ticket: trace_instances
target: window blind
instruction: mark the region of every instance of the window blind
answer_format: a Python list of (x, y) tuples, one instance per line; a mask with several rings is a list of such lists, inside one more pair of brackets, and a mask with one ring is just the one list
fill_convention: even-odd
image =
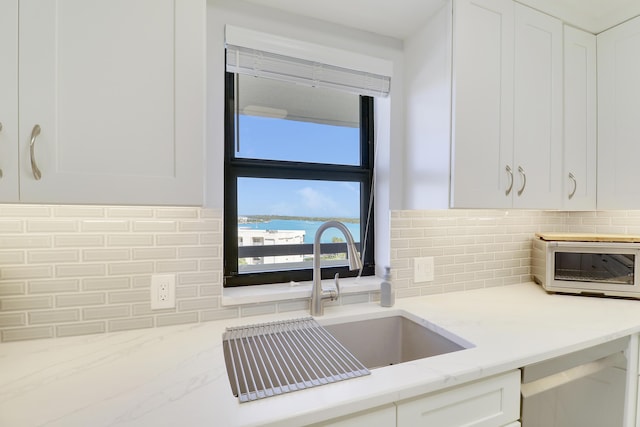
[(385, 97), (389, 95), (390, 87), (390, 77), (372, 73), (340, 67), (332, 65), (235, 45), (227, 43), (226, 48), (226, 70), (230, 72), (279, 80), (316, 87), (330, 88), (366, 96)]

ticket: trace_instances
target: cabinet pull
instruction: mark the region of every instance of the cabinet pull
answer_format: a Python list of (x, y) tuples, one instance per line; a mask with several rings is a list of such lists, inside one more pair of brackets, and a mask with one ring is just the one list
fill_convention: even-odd
[(513, 172), (509, 165), (507, 165), (505, 169), (508, 174), (510, 179), (510, 183), (508, 187), (505, 192), (505, 195), (508, 196), (512, 190), (514, 182), (513, 173)]
[(524, 169), (520, 166), (518, 166), (518, 171), (522, 177), (523, 181), (523, 183), (522, 187), (518, 190), (517, 195), (520, 196), (521, 196), (525, 189), (526, 185), (526, 175)]
[(35, 180), (41, 180), (41, 172), (38, 167), (36, 163), (34, 149), (36, 139), (40, 134), (41, 128), (37, 123), (33, 128), (31, 135), (30, 144), (30, 157), (32, 170)]
[(568, 176), (571, 181), (572, 181), (573, 185), (573, 189), (570, 193), (568, 197), (570, 201), (573, 198), (576, 192), (577, 188), (577, 181), (573, 173), (569, 173)]

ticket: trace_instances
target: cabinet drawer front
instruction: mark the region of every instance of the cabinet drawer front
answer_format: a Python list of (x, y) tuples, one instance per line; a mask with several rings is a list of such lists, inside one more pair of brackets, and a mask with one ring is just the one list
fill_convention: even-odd
[(391, 404), (380, 408), (376, 408), (356, 414), (342, 417), (313, 425), (309, 427), (392, 427), (396, 426), (396, 408), (394, 404)]
[(444, 392), (398, 404), (397, 415), (398, 427), (413, 426), (457, 426), (496, 427), (503, 426), (515, 421), (519, 418), (519, 397), (520, 375), (519, 371), (515, 371), (466, 385), (460, 386)]

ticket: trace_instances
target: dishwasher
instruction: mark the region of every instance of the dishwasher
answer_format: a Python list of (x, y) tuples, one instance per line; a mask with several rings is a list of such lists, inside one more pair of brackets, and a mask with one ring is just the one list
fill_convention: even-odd
[(626, 351), (630, 340), (626, 337), (580, 351), (527, 366), (522, 369), (521, 402), (521, 427), (623, 427), (625, 420), (625, 394), (627, 386), (627, 363)]

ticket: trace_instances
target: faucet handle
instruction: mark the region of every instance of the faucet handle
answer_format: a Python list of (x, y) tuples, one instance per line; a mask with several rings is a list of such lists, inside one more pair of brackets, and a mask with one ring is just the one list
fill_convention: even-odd
[(331, 296), (331, 300), (337, 300), (340, 296), (339, 274), (340, 273), (336, 273), (334, 277), (335, 289), (330, 291)]

